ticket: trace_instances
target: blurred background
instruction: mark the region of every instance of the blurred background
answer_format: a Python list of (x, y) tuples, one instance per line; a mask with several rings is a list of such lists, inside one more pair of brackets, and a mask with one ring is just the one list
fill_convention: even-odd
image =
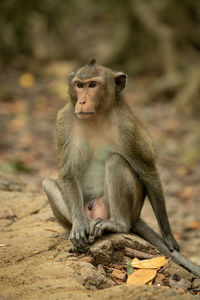
[[(57, 176), (55, 122), (57, 111), (64, 106), (67, 98), (66, 77), (69, 72), (89, 62), (91, 58), (96, 58), (100, 63), (118, 71), (122, 71), (128, 74), (129, 80), (126, 92), (126, 98), (135, 114), (142, 119), (152, 135), (156, 150), (158, 164), (167, 198), (167, 206), (176, 237), (184, 248), (185, 253), (197, 261), (197, 250), (200, 245), (200, 216), (199, 212), (200, 196), (199, 180), (200, 172), (200, 127), (199, 123), (200, 113), (200, 0), (112, 0), (108, 1), (86, 0), (28, 0), (0, 0), (0, 7), (0, 158), (0, 171), (2, 175), (9, 174), (24, 178), (27, 183), (34, 185), (37, 189), (41, 189), (41, 178)], [(145, 206), (144, 215), (151, 220), (149, 206)]]

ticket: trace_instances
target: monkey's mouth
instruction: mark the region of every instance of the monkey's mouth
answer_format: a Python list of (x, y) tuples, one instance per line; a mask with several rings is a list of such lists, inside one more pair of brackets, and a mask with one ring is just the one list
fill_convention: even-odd
[(97, 114), (95, 113), (97, 112), (84, 112), (80, 111), (82, 112), (75, 112), (75, 114), (76, 114), (78, 118), (89, 118)]

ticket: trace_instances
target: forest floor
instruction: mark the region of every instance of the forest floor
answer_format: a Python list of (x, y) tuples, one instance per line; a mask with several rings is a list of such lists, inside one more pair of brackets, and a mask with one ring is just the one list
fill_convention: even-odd
[[(62, 240), (63, 229), (56, 223), (41, 187), (41, 180), (45, 177), (57, 178), (56, 153), (56, 141), (55, 122), (57, 111), (66, 104), (66, 74), (72, 70), (74, 64), (66, 63), (53, 63), (39, 71), (38, 66), (31, 66), (29, 71), (15, 68), (6, 70), (0, 74), (0, 165), (0, 229), (2, 233), (0, 241), (1, 263), (2, 270), (0, 284), (5, 288), (9, 289), (9, 293), (3, 294), (10, 297), (4, 299), (39, 299), (34, 294), (36, 290), (41, 292), (45, 287), (48, 291), (42, 299), (57, 299), (48, 296), (56, 291), (61, 291), (66, 283), (65, 277), (69, 278), (75, 276), (73, 272), (65, 274), (62, 263), (62, 258), (53, 251)], [(182, 253), (193, 261), (200, 265), (200, 257), (199, 253), (200, 243), (200, 189), (199, 180), (200, 176), (199, 143), (199, 120), (193, 116), (181, 114), (171, 101), (159, 101), (148, 103), (141, 99), (141, 91), (145, 89), (146, 79), (140, 78), (136, 80), (130, 80), (126, 92), (127, 101), (135, 114), (142, 120), (152, 136), (156, 150), (157, 162), (164, 188), (168, 213), (174, 234), (180, 245)], [(154, 228), (158, 231), (156, 220), (147, 200), (142, 213), (143, 218)], [(47, 276), (51, 283), (40, 281), (37, 272), (42, 274), (41, 278)], [(63, 271), (59, 279), (56, 273), (58, 269)], [(19, 183), (19, 179), (27, 184)], [(76, 289), (81, 289), (77, 283)], [(54, 258), (54, 267), (51, 263)], [(67, 299), (60, 296), (58, 299)], [(52, 293), (52, 285), (54, 285), (54, 289)]]

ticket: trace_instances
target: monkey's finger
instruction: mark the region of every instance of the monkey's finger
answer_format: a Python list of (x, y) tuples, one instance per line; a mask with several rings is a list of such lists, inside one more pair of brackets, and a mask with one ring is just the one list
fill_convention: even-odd
[(79, 233), (75, 231), (76, 232), (72, 232), (69, 239), (70, 239), (70, 240), (74, 246), (74, 247), (78, 249), (79, 247), (80, 249), (80, 242)]
[(102, 232), (106, 231), (111, 232), (118, 232), (118, 230), (117, 225), (109, 222), (106, 222), (102, 224), (101, 232), (102, 230)]
[(77, 246), (77, 245), (75, 237), (71, 237), (69, 238), (71, 242), (75, 249)]
[(96, 224), (94, 231), (94, 237), (98, 237), (102, 235), (103, 231), (103, 222)]
[(82, 248), (86, 248), (85, 247), (87, 243), (87, 239), (85, 243), (84, 239), (85, 235), (84, 231), (80, 231), (82, 232), (77, 232), (76, 235), (76, 240), (78, 247)]
[(88, 236), (87, 231), (85, 228), (82, 232), (81, 230), (80, 237), (81, 239), (84, 244), (88, 244)]
[(95, 241), (95, 237), (91, 235), (88, 237), (88, 242), (89, 244), (93, 244)]
[(92, 220), (90, 230), (90, 235), (94, 236), (95, 238), (96, 234), (95, 236), (96, 227), (99, 226), (98, 224), (102, 223), (102, 219), (100, 218), (96, 218), (98, 219)]

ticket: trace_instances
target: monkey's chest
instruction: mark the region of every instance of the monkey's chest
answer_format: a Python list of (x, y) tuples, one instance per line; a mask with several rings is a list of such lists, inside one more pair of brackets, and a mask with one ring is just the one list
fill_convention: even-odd
[(82, 173), (81, 179), (81, 183), (83, 190), (84, 196), (89, 197), (97, 197), (102, 195), (103, 193), (104, 188), (105, 166), (106, 161), (112, 154), (112, 150), (109, 146), (105, 146), (105, 147), (94, 150), (89, 160)]

